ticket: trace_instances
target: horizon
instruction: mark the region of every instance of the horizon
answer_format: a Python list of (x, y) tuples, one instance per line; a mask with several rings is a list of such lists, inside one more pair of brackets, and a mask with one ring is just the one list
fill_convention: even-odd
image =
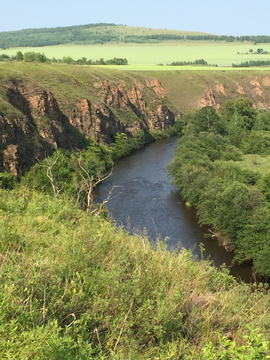
[(110, 0), (105, 0), (97, 6), (93, 3), (85, 0), (77, 0), (76, 4), (71, 0), (47, 0), (46, 6), (38, 0), (27, 0), (23, 1), (16, 0), (4, 6), (2, 10), (0, 28), (0, 32), (27, 29), (62, 27), (98, 23), (106, 23), (125, 24), (129, 26), (148, 27), (148, 28), (203, 32), (211, 34), (240, 36), (251, 35), (270, 35), (268, 20), (268, 15), (270, 11), (270, 0), (261, 0), (260, 5), (240, 0), (229, 0), (225, 3), (214, 4), (211, 0), (200, 1), (195, 0), (191, 3), (187, 0), (176, 3), (172, 0), (158, 1), (153, 5), (150, 0), (137, 0), (136, 5), (125, 0), (117, 0), (112, 4)]
[(270, 34), (263, 33), (243, 34), (239, 34), (235, 35), (230, 33), (225, 34), (225, 33), (220, 34), (205, 32), (207, 31), (197, 30), (198, 29), (190, 30), (183, 29), (165, 28), (156, 27), (142, 26), (132, 25), (122, 24), (110, 23), (100, 22), (98, 23), (91, 23), (75, 24), (71, 25), (55, 26), (30, 27), (23, 28), (12, 30), (0, 30), (0, 33), (9, 32), (13, 32), (27, 30), (47, 29), (56, 28), (64, 28), (80, 26), (91, 25), (102, 23), (107, 25), (123, 26), (139, 28), (145, 28), (159, 30), (177, 31), (186, 32), (198, 32), (212, 35), (223, 36), (221, 35), (230, 36), (269, 36)]

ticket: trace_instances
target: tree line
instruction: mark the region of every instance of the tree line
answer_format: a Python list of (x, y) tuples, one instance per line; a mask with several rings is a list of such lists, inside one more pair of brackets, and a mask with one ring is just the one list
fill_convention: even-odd
[(261, 66), (265, 66), (270, 65), (270, 60), (252, 60), (248, 61), (242, 62), (238, 64), (232, 63), (232, 67), (244, 67)]
[(105, 60), (102, 58), (95, 60), (88, 59), (85, 57), (79, 58), (81, 59), (75, 60), (69, 56), (65, 56), (61, 59), (52, 58), (52, 59), (46, 57), (45, 53), (33, 52), (27, 52), (23, 53), (20, 51), (18, 51), (15, 56), (9, 56), (5, 54), (0, 55), (0, 61), (20, 61), (31, 62), (54, 63), (64, 63), (68, 64), (89, 65), (128, 65), (128, 60), (125, 58), (116, 58)]
[(217, 67), (219, 66), (215, 64), (215, 65), (208, 64), (206, 60), (202, 59), (197, 59), (199, 60), (191, 61), (175, 61), (169, 64), (166, 65), (171, 66), (179, 66), (196, 65), (205, 65)]
[[(218, 114), (214, 108), (208, 106), (189, 114), (185, 118), (186, 124), (183, 129), (183, 135), (177, 144), (174, 161), (168, 166), (169, 175), (173, 176), (174, 181), (183, 198), (187, 200), (197, 211), (201, 224), (208, 226), (211, 233), (223, 243), (234, 248), (234, 259), (240, 263), (252, 262), (256, 273), (262, 276), (270, 276), (270, 172), (266, 169), (264, 173), (256, 170), (256, 161), (262, 157), (270, 157), (270, 112), (254, 109), (252, 100), (242, 97), (235, 100), (229, 100), (221, 107)], [(254, 157), (252, 170), (244, 165), (245, 157), (251, 153)]]

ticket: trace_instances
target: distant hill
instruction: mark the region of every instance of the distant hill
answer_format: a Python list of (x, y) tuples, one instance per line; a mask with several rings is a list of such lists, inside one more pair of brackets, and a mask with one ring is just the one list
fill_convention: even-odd
[(102, 44), (111, 42), (116, 43), (154, 43), (168, 41), (186, 40), (205, 41), (225, 41), (229, 42), (240, 41), (250, 41), (256, 43), (270, 43), (270, 36), (243, 36), (237, 37), (224, 35), (220, 36), (201, 32), (160, 29), (155, 29), (143, 27), (134, 27), (123, 25), (118, 25), (111, 23), (98, 23), (92, 24), (64, 27), (28, 29), (16, 31), (0, 32), (0, 48), (5, 49), (15, 47), (37, 47), (67, 44), (78, 44), (82, 45), (97, 44)]
[(35, 47), (56, 45), (65, 44), (100, 44), (110, 42), (134, 42), (138, 43), (151, 42), (158, 42), (166, 40), (178, 40), (183, 39), (188, 35), (207, 35), (206, 33), (194, 32), (190, 32), (162, 29), (155, 29), (139, 27), (132, 27), (107, 23), (98, 23), (96, 24), (91, 24), (75, 26), (50, 28), (26, 29), (16, 31), (0, 32), (0, 48), (21, 47)]

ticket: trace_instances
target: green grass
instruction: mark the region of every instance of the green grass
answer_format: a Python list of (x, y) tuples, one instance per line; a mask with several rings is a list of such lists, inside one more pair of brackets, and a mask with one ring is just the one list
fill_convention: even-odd
[(257, 154), (248, 154), (243, 156), (243, 160), (235, 163), (238, 163), (243, 169), (247, 169), (260, 173), (262, 176), (270, 172), (270, 156), (261, 156)]
[[(248, 69), (235, 71), (233, 69), (209, 68), (191, 69), (184, 71), (185, 67), (183, 69), (175, 71), (145, 71), (143, 74), (150, 77), (159, 79), (165, 89), (167, 96), (176, 108), (186, 114), (187, 112), (200, 107), (200, 100), (202, 97), (205, 90), (211, 88), (215, 93), (216, 101), (223, 103), (226, 99), (238, 97), (239, 95), (236, 90), (240, 84), (244, 86), (247, 95), (252, 98), (254, 95), (250, 81), (256, 77), (260, 78), (270, 74), (265, 68)], [(224, 84), (227, 95), (225, 96), (216, 91), (215, 90), (215, 86), (220, 83)], [(268, 98), (269, 89), (268, 87), (264, 87), (264, 91)]]
[(0, 235), (1, 239), (0, 256), (1, 269), (0, 274), (0, 359), (50, 359), (54, 360), (93, 359), (125, 359), (140, 360), (152, 358), (167, 359), (210, 359), (201, 351), (208, 343), (218, 350), (224, 346), (217, 333), (231, 337), (238, 346), (248, 344), (244, 337), (250, 333), (245, 324), (252, 325), (265, 341), (269, 340), (270, 318), (269, 310), (270, 296), (261, 285), (238, 284), (225, 270), (219, 272), (206, 261), (196, 262), (188, 251), (183, 250), (173, 253), (167, 251), (164, 244), (151, 245), (145, 237), (129, 236), (120, 228), (115, 229), (110, 221), (101, 219), (80, 211), (74, 203), (67, 199), (57, 199), (21, 188), (10, 192), (0, 190)]
[(44, 53), (49, 58), (63, 58), (63, 56), (70, 56), (75, 59), (83, 57), (94, 60), (101, 58), (110, 59), (115, 57), (122, 58), (127, 58), (130, 66), (124, 68), (127, 70), (156, 70), (156, 65), (161, 63), (165, 65), (174, 61), (194, 61), (202, 58), (210, 64), (216, 64), (221, 67), (227, 67), (232, 65), (232, 63), (240, 63), (244, 61), (255, 60), (270, 60), (270, 55), (237, 55), (237, 52), (244, 53), (248, 52), (250, 48), (256, 50), (259, 46), (265, 50), (270, 52), (270, 44), (266, 44), (254, 45), (248, 42), (233, 43), (210, 41), (184, 41), (167, 42), (155, 44), (130, 44), (132, 43), (122, 44), (84, 45), (67, 45), (51, 46), (31, 48), (17, 48), (1, 50), (0, 55), (5, 53), (9, 55), (15, 55), (19, 49), (23, 52), (34, 51)]
[[(111, 84), (119, 85), (121, 83), (126, 85), (130, 89), (134, 84), (135, 79), (144, 84), (147, 78), (154, 78), (159, 79), (166, 92), (169, 103), (175, 108), (184, 113), (200, 107), (200, 101), (205, 90), (209, 88), (215, 90), (215, 86), (220, 83), (224, 85), (227, 92), (227, 97), (223, 96), (216, 91), (216, 101), (222, 103), (228, 98), (234, 98), (239, 96), (236, 90), (240, 84), (243, 85), (248, 96), (253, 97), (254, 95), (250, 81), (256, 77), (260, 78), (270, 74), (266, 68), (246, 69), (229, 68), (199, 67), (173, 67), (149, 65), (111, 66), (87, 66), (60, 64), (25, 63), (21, 62), (0, 62), (0, 78), (3, 85), (13, 79), (22, 80), (31, 83), (34, 89), (44, 88), (52, 92), (57, 100), (60, 107), (64, 111), (69, 105), (74, 103), (84, 97), (93, 102), (99, 101), (97, 90), (93, 84), (105, 80)], [(142, 91), (147, 103), (151, 103), (151, 97), (147, 87)], [(269, 87), (264, 86), (263, 89), (265, 93), (265, 99), (269, 98)], [(0, 94), (4, 99), (6, 90), (0, 87)]]

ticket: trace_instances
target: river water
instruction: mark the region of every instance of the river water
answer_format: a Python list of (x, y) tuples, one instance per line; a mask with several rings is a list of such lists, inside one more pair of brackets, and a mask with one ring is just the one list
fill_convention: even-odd
[(195, 211), (186, 205), (184, 201), (171, 183), (172, 179), (167, 177), (166, 166), (173, 160), (175, 147), (178, 137), (174, 137), (158, 141), (142, 149), (136, 151), (127, 157), (120, 159), (114, 169), (114, 174), (100, 185), (98, 189), (98, 201), (101, 201), (107, 197), (110, 189), (114, 187), (111, 197), (107, 205), (111, 215), (114, 219), (116, 225), (123, 226), (131, 233), (147, 233), (148, 239), (154, 242), (158, 238), (166, 241), (169, 249), (175, 248), (180, 245), (187, 249), (191, 249), (194, 254), (200, 258), (200, 243), (203, 243), (205, 250), (203, 256), (212, 260), (214, 265), (218, 267), (224, 263), (230, 268), (231, 274), (242, 279), (248, 283), (251, 278), (251, 267), (231, 266), (232, 254), (227, 252), (217, 241), (205, 236), (208, 228), (199, 226)]

